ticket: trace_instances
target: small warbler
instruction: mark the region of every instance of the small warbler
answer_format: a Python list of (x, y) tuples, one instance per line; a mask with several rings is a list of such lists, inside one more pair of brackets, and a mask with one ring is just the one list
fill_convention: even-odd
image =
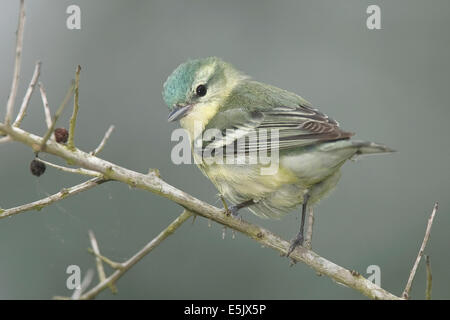
[[(168, 122), (179, 120), (181, 125), (188, 133), (194, 160), (202, 172), (211, 180), (222, 196), (233, 204), (228, 210), (235, 216), (239, 209), (246, 207), (257, 216), (269, 218), (279, 218), (302, 204), (302, 214), (299, 232), (291, 244), (288, 255), (298, 246), (303, 244), (304, 238), (303, 232), (307, 207), (315, 204), (336, 185), (340, 177), (340, 168), (348, 160), (358, 155), (390, 152), (394, 151), (385, 146), (370, 142), (349, 140), (353, 133), (341, 130), (338, 123), (313, 107), (303, 98), (295, 94), (276, 87), (255, 81), (229, 64), (216, 57), (190, 60), (177, 67), (164, 84), (163, 97), (170, 110)], [(250, 160), (260, 159), (254, 155), (262, 151), (275, 156), (276, 169), (264, 174), (262, 170), (270, 164)], [(235, 161), (209, 161), (219, 153), (235, 155)], [(269, 139), (267, 130), (274, 134)], [(213, 134), (206, 134), (210, 130), (215, 130)], [(233, 152), (222, 152), (228, 148)]]

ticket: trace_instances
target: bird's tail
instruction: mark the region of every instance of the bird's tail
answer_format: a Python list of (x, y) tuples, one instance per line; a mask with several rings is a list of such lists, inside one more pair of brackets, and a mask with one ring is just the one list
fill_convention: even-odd
[(373, 142), (361, 141), (350, 141), (352, 146), (352, 147), (357, 149), (356, 153), (357, 155), (364, 154), (369, 154), (386, 153), (395, 152), (396, 150), (390, 148), (384, 145), (378, 144)]
[(388, 153), (396, 151), (383, 145), (371, 142), (365, 141), (351, 140), (347, 139), (345, 140), (341, 140), (328, 143), (322, 144), (321, 151), (332, 152), (340, 154), (342, 158), (348, 158), (359, 155), (371, 154)]

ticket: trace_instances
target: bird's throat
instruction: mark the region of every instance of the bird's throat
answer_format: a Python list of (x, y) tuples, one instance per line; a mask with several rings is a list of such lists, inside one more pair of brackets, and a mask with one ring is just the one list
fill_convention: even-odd
[(182, 118), (180, 121), (181, 126), (186, 130), (187, 130), (191, 140), (192, 141), (200, 135), (203, 131), (208, 123), (217, 113), (219, 108), (219, 104), (214, 102), (215, 103), (201, 104), (196, 104), (189, 113), (189, 114)]

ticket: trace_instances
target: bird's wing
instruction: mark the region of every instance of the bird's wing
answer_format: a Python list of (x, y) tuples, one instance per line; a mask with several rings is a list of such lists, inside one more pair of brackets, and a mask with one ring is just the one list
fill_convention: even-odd
[[(226, 121), (214, 121), (207, 127), (215, 128), (220, 135), (214, 133), (212, 138), (207, 135), (203, 135), (202, 147), (202, 151), (211, 154), (212, 149), (217, 150), (231, 144), (235, 144), (234, 150), (235, 152), (239, 150), (247, 152), (266, 150), (277, 147), (281, 150), (302, 147), (313, 144), (320, 141), (326, 141), (344, 139), (351, 137), (353, 133), (347, 132), (340, 129), (338, 123), (316, 109), (306, 105), (299, 105), (292, 106), (280, 106), (264, 109), (258, 109), (251, 111), (240, 109), (233, 109), (222, 112), (219, 118), (226, 119)], [(278, 139), (276, 139), (276, 133), (278, 133)]]

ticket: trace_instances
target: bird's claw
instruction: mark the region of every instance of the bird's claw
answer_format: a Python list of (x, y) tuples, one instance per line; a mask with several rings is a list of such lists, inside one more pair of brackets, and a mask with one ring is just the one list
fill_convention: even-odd
[(236, 205), (228, 206), (224, 198), (221, 195), (221, 199), (224, 206), (224, 213), (228, 216), (232, 215), (230, 216), (237, 217), (238, 215), (238, 210), (241, 209), (237, 206)]
[(236, 217), (238, 216), (238, 212), (239, 208), (235, 205), (233, 205), (229, 207), (227, 211), (227, 215), (232, 215), (230, 216)]
[(299, 246), (302, 246), (304, 241), (303, 235), (293, 240), (289, 248), (288, 252), (286, 256), (289, 257), (292, 252)]

